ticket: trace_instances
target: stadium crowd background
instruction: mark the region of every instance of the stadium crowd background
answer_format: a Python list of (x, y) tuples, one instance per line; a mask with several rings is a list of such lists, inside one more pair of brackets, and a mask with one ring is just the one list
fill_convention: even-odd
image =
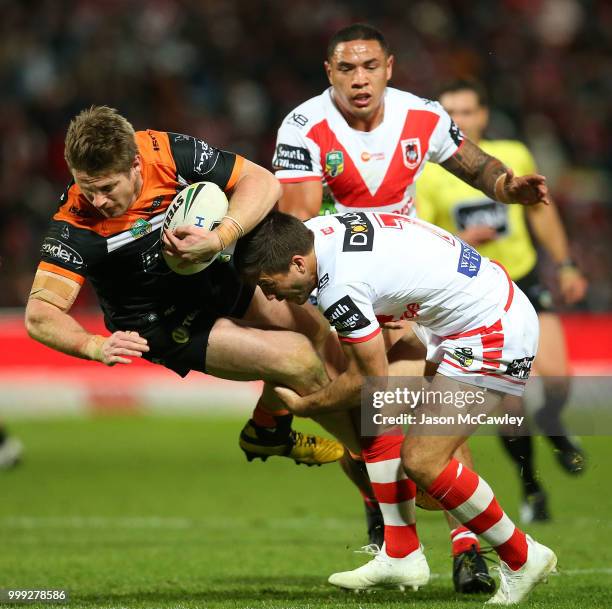
[[(63, 159), (63, 139), (70, 117), (92, 103), (116, 106), (139, 129), (148, 127), (200, 136), (215, 145), (236, 151), (269, 168), (277, 129), (284, 115), (294, 106), (319, 92), (327, 85), (322, 66), (327, 40), (336, 29), (355, 21), (368, 21), (386, 33), (397, 60), (392, 85), (431, 98), (442, 83), (456, 77), (477, 77), (489, 88), (493, 113), (489, 137), (518, 138), (527, 143), (551, 186), (572, 241), (572, 253), (592, 282), (582, 309), (592, 311), (612, 311), (612, 79), (609, 72), (612, 53), (612, 5), (604, 0), (405, 1), (257, 0), (97, 0), (0, 1), (0, 303), (0, 307), (24, 306), (37, 262), (42, 235), (69, 178)], [(82, 307), (94, 304), (94, 297), (86, 289), (78, 301)]]

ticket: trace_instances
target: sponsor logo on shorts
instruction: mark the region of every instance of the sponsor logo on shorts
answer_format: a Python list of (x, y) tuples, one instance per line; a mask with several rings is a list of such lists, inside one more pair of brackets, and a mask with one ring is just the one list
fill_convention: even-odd
[(349, 212), (337, 217), (338, 221), (346, 227), (343, 245), (343, 252), (354, 251), (373, 251), (374, 231), (372, 224), (365, 214), (358, 212)]
[(82, 267), (84, 263), (82, 256), (74, 249), (58, 239), (47, 237), (44, 241), (41, 249), (41, 253), (46, 256), (53, 258), (64, 263), (72, 266), (77, 269)]
[(401, 140), (400, 144), (402, 148), (402, 158), (405, 166), (409, 169), (414, 169), (420, 165), (422, 159), (421, 152), (421, 146), (419, 138), (408, 138), (410, 139)]
[(338, 332), (352, 331), (364, 328), (370, 325), (370, 321), (366, 318), (358, 307), (349, 296), (345, 296), (333, 304), (324, 312), (324, 316), (328, 319), (330, 325), (334, 326)]
[(471, 366), (474, 360), (473, 356), (473, 352), (472, 348), (468, 347), (464, 347), (462, 348), (456, 348), (451, 355), (452, 358), (459, 362), (462, 366), (467, 367)]
[(273, 163), (273, 168), (280, 170), (312, 171), (312, 161), (310, 153), (308, 149), (304, 147), (298, 147), (280, 143), (276, 147)]
[(506, 372), (508, 375), (521, 380), (526, 380), (529, 378), (534, 357), (526, 357), (513, 360), (508, 366)]
[(182, 326), (177, 326), (172, 332), (172, 338), (175, 342), (179, 344), (183, 344), (187, 343), (190, 339), (190, 334), (188, 329)]
[(480, 254), (475, 249), (463, 242), (461, 242), (461, 250), (457, 268), (457, 272), (471, 278), (478, 274), (481, 264), (482, 259)]
[(342, 151), (333, 150), (326, 153), (325, 162), (325, 172), (329, 177), (334, 178), (338, 176), (343, 173), (344, 167), (344, 157)]

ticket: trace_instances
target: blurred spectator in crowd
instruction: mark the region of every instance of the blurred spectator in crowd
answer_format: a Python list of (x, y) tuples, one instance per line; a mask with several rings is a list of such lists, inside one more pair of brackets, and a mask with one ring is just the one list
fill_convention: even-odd
[[(176, 0), (106, 0), (102, 3), (91, 0), (0, 0), (2, 17), (0, 29), (0, 215), (0, 307), (24, 305), (38, 258), (37, 248), (49, 216), (69, 180), (62, 157), (62, 141), (70, 117), (91, 103), (115, 106), (140, 129), (153, 124), (167, 130), (201, 136), (270, 166), (277, 127), (288, 110), (326, 86), (322, 67), (327, 37), (342, 25), (365, 20), (385, 31), (398, 60), (393, 85), (432, 98), (440, 83), (456, 78), (474, 77), (485, 83), (497, 112), (492, 116), (490, 136), (522, 139), (528, 143), (551, 186), (576, 249), (573, 254), (590, 277), (592, 287), (585, 305), (588, 310), (612, 310), (612, 250), (608, 244), (612, 228), (611, 174), (612, 160), (612, 81), (609, 77), (609, 58), (612, 53), (612, 5), (604, 0), (499, 0), (494, 7), (486, 0), (463, 3), (456, 0), (378, 1), (294, 0), (289, 6), (280, 0)], [(92, 302), (87, 291), (80, 297), (82, 307)]]

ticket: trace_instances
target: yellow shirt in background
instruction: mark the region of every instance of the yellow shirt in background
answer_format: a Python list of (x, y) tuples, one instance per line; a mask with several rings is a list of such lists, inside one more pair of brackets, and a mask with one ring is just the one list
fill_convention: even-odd
[[(506, 205), (490, 199), (484, 194), (457, 178), (437, 164), (427, 163), (423, 172), (417, 181), (416, 200), (418, 217), (441, 227), (455, 234), (473, 225), (486, 225), (495, 228), (498, 236), (496, 240), (483, 244), (477, 248), (480, 253), (503, 264), (513, 280), (518, 280), (525, 276), (535, 265), (537, 256), (527, 228), (523, 205)], [(509, 140), (480, 140), (479, 145), (484, 151), (500, 160), (514, 171), (516, 176), (534, 173), (536, 169), (534, 159), (528, 150), (521, 142)]]

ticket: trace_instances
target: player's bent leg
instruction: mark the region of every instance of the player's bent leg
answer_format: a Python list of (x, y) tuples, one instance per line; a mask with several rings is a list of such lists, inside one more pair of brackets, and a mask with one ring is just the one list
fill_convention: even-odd
[[(344, 370), (346, 362), (336, 334), (331, 330), (328, 322), (314, 306), (307, 304), (301, 306), (285, 301), (267, 300), (258, 287), (243, 320), (260, 327), (274, 327), (299, 332), (307, 337), (324, 363), (328, 377), (333, 378)], [(267, 399), (264, 393), (251, 419), (242, 431), (240, 442), (242, 450), (248, 448), (245, 443), (245, 435), (273, 433), (278, 440), (284, 432), (286, 437), (313, 438), (291, 430), (292, 415), (286, 411), (273, 412), (274, 404)], [(360, 455), (361, 447), (358, 435), (347, 413), (340, 412), (313, 417), (321, 426), (338, 439), (355, 455)], [(343, 459), (343, 470), (364, 496), (364, 489), (371, 489), (369, 480), (363, 464), (351, 457), (347, 451)], [(377, 541), (376, 532), (382, 528), (380, 510), (374, 502), (364, 500), (366, 506), (368, 537)], [(321, 457), (317, 456), (317, 462), (321, 463)], [(263, 421), (261, 425), (257, 425), (259, 420)]]
[[(498, 503), (490, 486), (475, 472), (452, 457), (454, 451), (466, 436), (419, 436), (419, 429), (406, 436), (402, 451), (402, 462), (407, 474), (411, 476), (448, 510), (458, 521), (491, 544), (500, 557), (500, 587), (495, 595), (488, 602), (494, 604), (513, 604), (523, 599), (535, 585), (544, 579), (556, 567), (556, 557), (553, 551), (534, 541), (517, 528)], [(493, 411), (499, 403), (503, 394), (490, 389), (486, 394), (484, 406), (485, 413)], [(457, 391), (466, 391), (470, 385), (446, 378), (442, 386), (446, 389), (454, 384)], [(434, 378), (433, 389), (437, 388)]]
[[(310, 393), (327, 384), (327, 373), (308, 339), (302, 335), (287, 331), (247, 327), (244, 322), (222, 318), (216, 321), (210, 333), (206, 356), (206, 371), (214, 376), (234, 380), (265, 380), (264, 390), (260, 402), (266, 404), (268, 410), (278, 409), (281, 403), (274, 395), (271, 385), (285, 385), (302, 394)], [(288, 434), (278, 432), (278, 427), (270, 429), (256, 425), (251, 419), (242, 431), (239, 444), (249, 458), (275, 456), (286, 456), (297, 462), (309, 465), (330, 463), (341, 458), (345, 450), (339, 442), (290, 430)], [(347, 431), (347, 439), (352, 438)]]
[[(456, 592), (467, 594), (493, 593), (495, 589), (495, 581), (489, 573), (485, 558), (480, 546), (478, 536), (462, 524), (448, 512), (444, 512), (450, 530), (451, 550), (453, 559), (452, 568), (453, 585)], [(471, 452), (467, 440), (455, 450), (454, 456), (459, 462), (473, 470), (474, 466)]]
[(333, 585), (347, 589), (360, 590), (382, 587), (411, 587), (415, 589), (426, 584), (429, 579), (429, 568), (421, 548), (416, 529), (415, 516), (415, 507), (416, 485), (403, 472), (400, 462), (400, 447), (404, 438), (401, 429), (397, 428), (386, 434), (364, 439), (363, 455), (372, 484), (374, 494), (384, 517), (384, 544), (380, 547), (371, 548), (375, 558), (357, 569), (332, 574), (328, 581)]
[(561, 419), (563, 409), (568, 399), (570, 388), (570, 383), (565, 340), (563, 328), (559, 317), (553, 313), (545, 312), (539, 314), (540, 328), (540, 337), (538, 353), (534, 362), (534, 369), (541, 378), (543, 383), (544, 403), (535, 414), (534, 419), (539, 427), (554, 447), (555, 455), (562, 468), (570, 474), (580, 474), (584, 471), (586, 463), (584, 452), (575, 438), (570, 437)]
[[(445, 511), (444, 514), (450, 531), (451, 551), (453, 559), (452, 571), (453, 583), (456, 591), (464, 594), (491, 593), (495, 590), (495, 583), (489, 572), (481, 551), (480, 544), (477, 536)], [(426, 369), (425, 360), (426, 350), (424, 346), (412, 330), (404, 334), (393, 346), (388, 355), (390, 361), (389, 376), (423, 376)], [(424, 509), (443, 509), (438, 503), (421, 489), (417, 490), (416, 504)], [(467, 441), (458, 447), (454, 455), (457, 460), (473, 469), (472, 457)], [(427, 369), (432, 376), (435, 371), (432, 365)]]

